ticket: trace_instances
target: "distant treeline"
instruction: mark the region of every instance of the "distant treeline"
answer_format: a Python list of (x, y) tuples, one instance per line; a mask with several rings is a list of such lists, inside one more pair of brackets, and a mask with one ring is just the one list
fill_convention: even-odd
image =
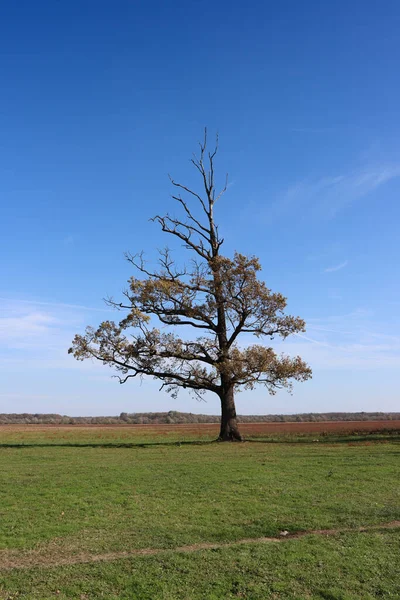
[[(119, 416), (79, 417), (72, 417), (56, 414), (33, 414), (29, 413), (15, 414), (0, 414), (0, 424), (173, 424), (196, 423), (220, 423), (220, 417), (207, 415), (170, 411), (168, 412), (132, 413), (123, 412)], [(366, 412), (347, 413), (339, 412), (332, 412), (328, 413), (307, 413), (287, 415), (242, 415), (237, 418), (243, 423), (250, 422), (310, 422), (333, 421), (368, 421), (391, 420), (400, 420), (400, 413)]]

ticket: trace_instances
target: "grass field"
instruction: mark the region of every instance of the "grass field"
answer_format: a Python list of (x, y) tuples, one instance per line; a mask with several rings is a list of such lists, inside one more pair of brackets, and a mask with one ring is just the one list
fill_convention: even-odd
[(208, 444), (215, 430), (205, 427), (200, 431), (166, 426), (152, 427), (95, 427), (7, 426), (0, 428), (0, 598), (16, 600), (20, 598), (137, 599), (324, 598), (329, 599), (400, 598), (400, 439), (397, 431), (389, 432), (370, 426), (373, 435), (353, 427), (345, 431), (246, 431), (249, 441), (241, 444)]

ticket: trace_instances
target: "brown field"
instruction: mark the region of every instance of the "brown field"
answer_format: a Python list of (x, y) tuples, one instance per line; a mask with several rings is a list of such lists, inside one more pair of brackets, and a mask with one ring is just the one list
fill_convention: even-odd
[[(86, 424), (64, 425), (53, 424), (37, 425), (28, 424), (20, 425), (0, 425), (0, 444), (12, 438), (19, 441), (35, 437), (48, 439), (58, 437), (64, 439), (73, 438), (75, 433), (80, 440), (85, 437), (96, 438), (107, 438), (111, 440), (117, 438), (134, 441), (138, 438), (145, 438), (149, 440), (153, 438), (167, 437), (171, 439), (195, 439), (216, 438), (219, 431), (219, 425), (215, 423), (205, 424), (146, 424), (142, 425), (134, 424)], [(243, 437), (259, 437), (280, 435), (328, 434), (375, 433), (390, 431), (400, 431), (400, 420), (381, 420), (377, 421), (337, 421), (317, 422), (241, 423), (240, 428)]]

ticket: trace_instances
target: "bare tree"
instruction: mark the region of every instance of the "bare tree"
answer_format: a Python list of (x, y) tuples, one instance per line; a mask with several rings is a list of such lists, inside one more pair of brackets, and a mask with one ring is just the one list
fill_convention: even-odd
[[(258, 259), (237, 253), (231, 259), (219, 253), (224, 242), (214, 221), (214, 206), (228, 188), (226, 184), (220, 192), (216, 192), (214, 167), (219, 141), (211, 153), (207, 151), (207, 131), (198, 154), (191, 159), (200, 176), (203, 192), (199, 193), (172, 179), (171, 183), (176, 191), (172, 197), (181, 207), (185, 219), (156, 215), (153, 220), (158, 223), (163, 231), (181, 240), (184, 247), (193, 254), (188, 266), (179, 270), (168, 249), (160, 252), (158, 269), (154, 270), (148, 268), (142, 254), (136, 255), (127, 254), (126, 258), (144, 278), (130, 278), (124, 302), (116, 302), (111, 298), (107, 300), (108, 304), (127, 313), (119, 323), (108, 321), (101, 323), (97, 329), (87, 327), (85, 335), (76, 335), (69, 351), (79, 360), (94, 358), (117, 369), (120, 383), (124, 383), (131, 378), (149, 376), (162, 381), (162, 387), (175, 396), (180, 388), (187, 388), (200, 398), (207, 390), (218, 395), (221, 403), (221, 424), (219, 441), (241, 440), (237, 422), (234, 395), (239, 388), (252, 389), (259, 384), (264, 385), (272, 395), (280, 388), (291, 388), (291, 380), (304, 381), (311, 377), (311, 368), (299, 357), (292, 358), (276, 354), (270, 346), (258, 344), (243, 348), (237, 343), (241, 333), (253, 334), (258, 338), (273, 339), (274, 335), (282, 338), (306, 330), (303, 319), (283, 314), (287, 302), (283, 295), (271, 291), (257, 276), (261, 268)], [(194, 339), (185, 340), (169, 330), (170, 326), (176, 330), (183, 326), (199, 333)], [(152, 316), (162, 325), (163, 332), (149, 323)]]

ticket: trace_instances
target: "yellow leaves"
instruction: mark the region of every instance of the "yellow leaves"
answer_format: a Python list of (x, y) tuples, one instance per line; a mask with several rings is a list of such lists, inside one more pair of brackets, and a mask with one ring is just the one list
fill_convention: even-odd
[[(104, 321), (97, 329), (87, 328), (85, 334), (75, 336), (69, 352), (77, 359), (95, 358), (113, 367), (124, 375), (121, 382), (130, 377), (149, 375), (161, 380), (173, 394), (179, 386), (191, 388), (198, 393), (205, 389), (218, 392), (221, 379), (229, 379), (236, 389), (242, 386), (251, 389), (258, 384), (264, 384), (271, 394), (281, 387), (290, 388), (291, 380), (306, 381), (311, 375), (311, 370), (300, 357), (291, 358), (277, 355), (271, 348), (256, 344), (240, 350), (234, 345), (241, 333), (252, 333), (257, 337), (287, 336), (305, 330), (305, 322), (298, 317), (284, 314), (286, 299), (282, 294), (272, 292), (257, 275), (261, 268), (258, 258), (237, 253), (231, 258), (218, 255), (192, 264), (192, 271), (185, 269), (179, 274), (170, 258), (166, 252), (158, 272), (150, 273), (140, 262), (139, 271), (147, 275), (147, 279), (130, 278), (128, 291), (123, 294), (128, 300), (126, 305), (115, 303), (115, 307), (127, 309), (127, 315), (117, 324), (112, 321)], [(172, 333), (166, 333), (165, 326), (187, 325), (204, 332), (203, 336), (186, 342)], [(150, 328), (149, 323), (157, 317), (163, 329)]]
[(290, 380), (304, 381), (310, 378), (312, 374), (310, 367), (299, 357), (291, 358), (284, 355), (277, 355), (272, 348), (266, 347), (259, 345), (253, 345), (241, 350), (235, 348), (232, 350), (228, 368), (234, 381), (239, 385), (243, 385), (247, 388), (252, 389), (258, 384), (264, 384), (268, 389), (270, 393), (274, 393), (276, 389), (285, 387), (290, 389), (291, 385)]
[(140, 311), (136, 306), (132, 306), (128, 315), (124, 319), (120, 321), (119, 326), (121, 329), (125, 329), (129, 327), (137, 327), (143, 324), (146, 324), (150, 322), (150, 316)]

